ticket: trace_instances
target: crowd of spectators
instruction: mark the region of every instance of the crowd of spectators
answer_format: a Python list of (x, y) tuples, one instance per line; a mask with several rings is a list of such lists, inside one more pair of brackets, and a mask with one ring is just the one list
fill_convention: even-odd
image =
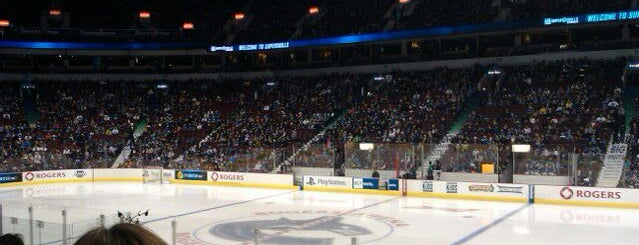
[[(2, 151), (3, 171), (13, 171), (60, 168), (107, 167), (126, 149), (131, 151), (129, 159), (121, 167), (139, 167), (147, 165), (184, 168), (225, 169), (240, 167), (244, 170), (270, 171), (290, 153), (282, 153), (275, 148), (289, 149), (290, 144), (304, 142), (312, 137), (340, 112), (350, 106), (359, 84), (359, 78), (355, 76), (326, 76), (311, 78), (259, 79), (224, 81), (213, 81), (209, 80), (165, 83), (152, 82), (140, 83), (114, 82), (63, 82), (3, 83), (1, 113)], [(29, 113), (37, 115), (27, 122)]]
[[(525, 65), (501, 68), (502, 76), (491, 77), (482, 66), (460, 69), (440, 68), (416, 72), (397, 72), (381, 75), (327, 75), (312, 77), (265, 78), (234, 80), (194, 80), (186, 82), (50, 82), (46, 81), (1, 83), (0, 132), (2, 136), (2, 171), (111, 166), (117, 156), (130, 149), (130, 157), (121, 167), (161, 166), (171, 168), (271, 172), (303, 149), (293, 160), (299, 166), (324, 166), (344, 162), (346, 167), (388, 170), (399, 164), (402, 169), (417, 168), (422, 161), (418, 156), (427, 156), (449, 131), (454, 121), (468, 108), (474, 108), (450, 147), (437, 162), (443, 171), (480, 172), (483, 162), (505, 162), (511, 158), (509, 146), (512, 142), (532, 144), (532, 153), (517, 158), (516, 174), (562, 175), (575, 174), (584, 179), (596, 179), (608, 141), (620, 137), (624, 114), (620, 76), (626, 61), (591, 61), (582, 59), (551, 62), (535, 62)], [(372, 151), (345, 150), (344, 145), (355, 145), (361, 142), (375, 142), (385, 146)], [(578, 164), (577, 174), (569, 167), (576, 156)], [(636, 161), (632, 159), (627, 172), (635, 171)], [(320, 138), (314, 137), (324, 129), (328, 129)], [(313, 147), (303, 145), (315, 138)], [(631, 131), (636, 135), (636, 118)], [(424, 149), (413, 147), (421, 144)]]
[(113, 84), (90, 82), (12, 82), (4, 83), (5, 88), (2, 109), (3, 113), (3, 137), (2, 150), (4, 169), (15, 171), (30, 169), (53, 169), (107, 166), (112, 162), (130, 131), (128, 125), (134, 116), (127, 112), (128, 95)]
[[(503, 69), (508, 78), (493, 80), (490, 91), (486, 91), (482, 105), (472, 113), (454, 142), (476, 144), (500, 144), (521, 143), (532, 144), (533, 150), (515, 170), (524, 174), (563, 175), (567, 174), (570, 156), (566, 156), (567, 152), (580, 155), (578, 175), (591, 176), (597, 173), (585, 173), (585, 171), (600, 168), (607, 144), (612, 138), (619, 139), (625, 113), (622, 104), (622, 92), (620, 79), (625, 62), (620, 60), (612, 61), (567, 60), (556, 62), (541, 62)], [(508, 157), (507, 150), (502, 157)]]
[(420, 72), (399, 72), (385, 76), (374, 77), (369, 83), (366, 91), (361, 91), (363, 98), (362, 102), (350, 109), (347, 113), (329, 133), (341, 143), (346, 142), (418, 143), (437, 143), (446, 133), (455, 117), (464, 109), (469, 95), (472, 89), (481, 76), (481, 68), (456, 69), (441, 68)]
[[(198, 80), (179, 83), (165, 83), (156, 85), (152, 84), (142, 88), (147, 93), (141, 98), (147, 104), (141, 112), (142, 117), (146, 119), (146, 126), (140, 137), (131, 142), (133, 166), (139, 166), (143, 164), (159, 166), (166, 166), (173, 159), (177, 158), (188, 148), (196, 144), (212, 130), (220, 125), (225, 118), (233, 112), (240, 102), (243, 96), (241, 92), (249, 87), (240, 82), (234, 82), (203, 80)], [(200, 166), (205, 163), (193, 159), (188, 164), (194, 168), (205, 168)]]
[(628, 145), (628, 152), (626, 158), (626, 162), (624, 168), (623, 176), (621, 184), (622, 187), (639, 188), (639, 115), (636, 109), (639, 108), (639, 95), (634, 102), (635, 109), (635, 113), (629, 126), (627, 143)]
[(341, 112), (351, 105), (360, 85), (360, 78), (356, 76), (322, 76), (313, 78), (293, 77), (274, 80), (253, 81), (256, 85), (253, 90), (244, 90), (248, 93), (240, 96), (240, 100), (234, 113), (225, 120), (213, 131), (185, 153), (190, 159), (194, 158), (205, 159), (209, 162), (214, 162), (214, 168), (243, 159), (252, 159), (252, 164), (236, 164), (236, 166), (245, 166), (250, 165), (249, 170), (254, 171), (266, 171), (271, 170), (275, 167), (273, 162), (281, 162), (285, 158), (291, 155), (295, 144), (299, 147), (313, 137)]

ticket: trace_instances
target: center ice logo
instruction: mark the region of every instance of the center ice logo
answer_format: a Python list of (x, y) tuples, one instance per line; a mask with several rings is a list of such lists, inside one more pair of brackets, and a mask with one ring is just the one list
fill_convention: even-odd
[(390, 217), (375, 214), (353, 213), (345, 214), (339, 211), (331, 211), (312, 210), (308, 211), (283, 211), (259, 212), (247, 217), (224, 221), (207, 225), (196, 230), (193, 234), (194, 238), (207, 244), (221, 244), (237, 242), (252, 242), (255, 237), (255, 230), (258, 229), (258, 239), (260, 244), (280, 244), (284, 245), (303, 244), (318, 245), (345, 244), (349, 243), (351, 237), (358, 237), (361, 244), (381, 240), (392, 234), (398, 227), (409, 226), (400, 220)]

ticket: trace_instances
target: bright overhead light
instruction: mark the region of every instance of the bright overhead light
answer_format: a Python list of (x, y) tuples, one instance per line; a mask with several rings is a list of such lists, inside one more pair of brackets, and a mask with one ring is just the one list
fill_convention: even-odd
[(531, 145), (527, 144), (513, 144), (512, 147), (512, 152), (519, 153), (526, 153), (530, 152), (531, 148)]
[(151, 15), (150, 12), (146, 11), (140, 11), (139, 14), (139, 18), (143, 19), (147, 19), (150, 18)]
[(319, 12), (319, 8), (316, 6), (310, 6), (308, 12), (310, 14), (315, 14)]
[(194, 26), (192, 22), (184, 22), (182, 26), (182, 28), (186, 30), (190, 30), (194, 29)]
[(373, 150), (374, 148), (374, 143), (360, 143), (359, 145), (359, 149), (362, 150)]

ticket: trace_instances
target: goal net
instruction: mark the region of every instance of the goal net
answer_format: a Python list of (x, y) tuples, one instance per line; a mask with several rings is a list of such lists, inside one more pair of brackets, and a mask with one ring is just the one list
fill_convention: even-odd
[(148, 183), (155, 183), (162, 184), (163, 182), (163, 168), (161, 167), (149, 166), (145, 166), (143, 170), (143, 181), (145, 184)]

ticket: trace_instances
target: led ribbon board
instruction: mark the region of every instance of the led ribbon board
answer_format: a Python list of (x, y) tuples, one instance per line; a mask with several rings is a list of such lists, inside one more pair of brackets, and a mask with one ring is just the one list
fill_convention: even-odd
[(105, 50), (154, 50), (177, 49), (195, 49), (206, 48), (210, 52), (225, 52), (271, 50), (312, 47), (383, 41), (440, 36), (486, 32), (539, 27), (555, 25), (568, 25), (633, 20), (639, 20), (639, 10), (622, 10), (617, 12), (584, 14), (573, 16), (566, 16), (527, 21), (514, 21), (453, 26), (445, 26), (411, 30), (407, 30), (350, 35), (328, 37), (313, 39), (307, 39), (265, 43), (226, 45), (215, 45), (209, 46), (202, 43), (153, 43), (103, 42), (65, 42), (0, 40), (0, 48), (47, 49)]
[(555, 18), (545, 18), (542, 25), (549, 26), (547, 25), (566, 24), (564, 25), (581, 24), (616, 21), (634, 20), (639, 19), (639, 10), (626, 10), (622, 11), (613, 12), (605, 13), (601, 13), (587, 14), (576, 16), (567, 16)]
[(397, 40), (414, 38), (438, 36), (444, 36), (454, 34), (464, 34), (515, 29), (549, 26), (552, 25), (567, 25), (616, 21), (634, 20), (639, 18), (639, 10), (624, 10), (610, 13), (604, 13), (586, 14), (575, 16), (567, 16), (552, 18), (545, 18), (540, 21), (515, 21), (491, 23), (463, 25), (457, 26), (448, 26), (411, 30), (372, 33), (364, 34), (339, 36), (314, 39), (294, 40), (283, 42), (232, 45), (210, 46), (208, 52), (219, 52), (248, 51), (299, 48), (318, 46), (340, 45), (347, 44), (380, 41)]

